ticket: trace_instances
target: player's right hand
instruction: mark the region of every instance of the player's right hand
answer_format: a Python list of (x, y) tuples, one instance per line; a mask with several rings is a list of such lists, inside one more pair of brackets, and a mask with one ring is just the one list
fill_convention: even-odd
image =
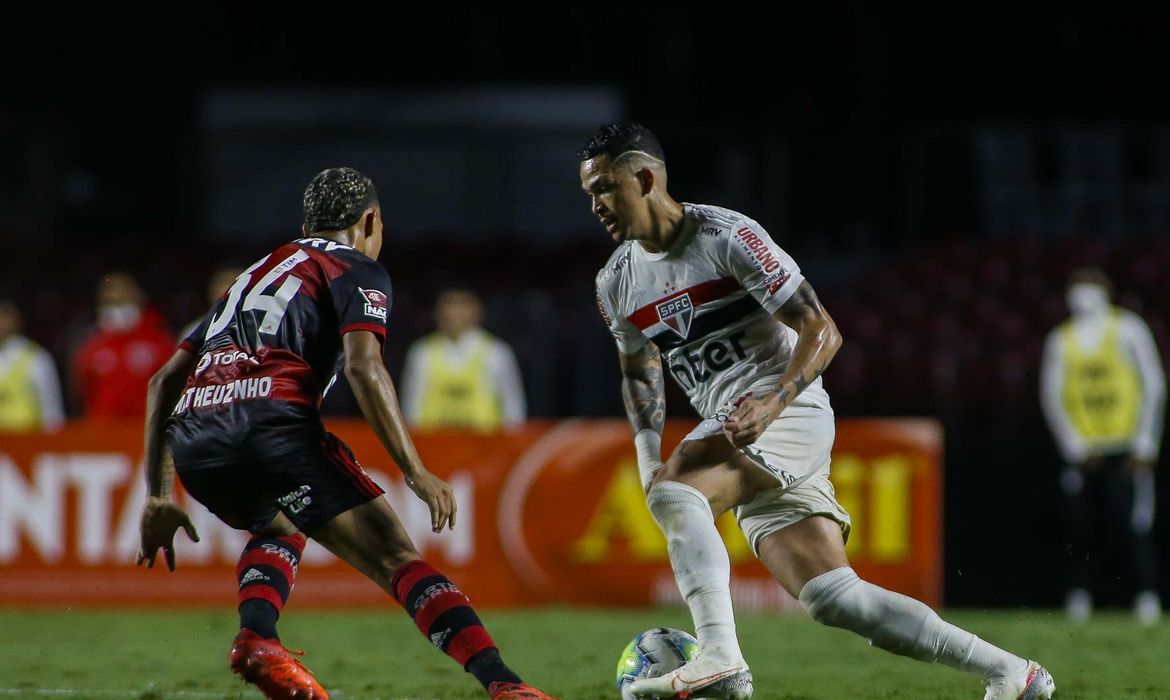
[(199, 536), (188, 515), (169, 498), (148, 497), (143, 513), (140, 525), (141, 543), (136, 559), (136, 566), (146, 561), (148, 568), (153, 568), (159, 548), (162, 548), (169, 571), (175, 571), (175, 560), (173, 538), (179, 527), (183, 529), (192, 541), (199, 542)]
[(439, 533), (446, 526), (453, 530), (456, 521), (457, 505), (452, 489), (445, 481), (429, 472), (423, 471), (418, 475), (406, 478), (406, 482), (418, 497), (427, 504), (431, 514), (433, 532)]

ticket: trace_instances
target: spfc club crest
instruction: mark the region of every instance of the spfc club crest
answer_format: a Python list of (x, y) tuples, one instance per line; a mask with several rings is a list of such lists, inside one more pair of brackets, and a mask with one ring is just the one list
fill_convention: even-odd
[(683, 339), (687, 338), (693, 315), (693, 305), (688, 292), (658, 304), (656, 308), (660, 321), (669, 327)]

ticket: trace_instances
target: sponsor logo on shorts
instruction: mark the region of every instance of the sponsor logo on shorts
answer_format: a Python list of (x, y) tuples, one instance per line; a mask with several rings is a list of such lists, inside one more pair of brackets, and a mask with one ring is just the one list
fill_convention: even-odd
[(308, 494), (311, 490), (311, 486), (307, 485), (303, 485), (295, 490), (278, 499), (278, 504), (293, 514), (299, 513), (312, 503), (312, 498)]
[(760, 450), (749, 445), (741, 450), (748, 457), (782, 481), (786, 487), (791, 487), (797, 478), (784, 470), (770, 465)]
[(377, 318), (383, 321), (387, 320), (388, 310), (388, 298), (386, 294), (378, 290), (372, 289), (364, 289), (359, 287), (358, 291), (364, 296), (365, 300), (364, 311), (367, 316)]

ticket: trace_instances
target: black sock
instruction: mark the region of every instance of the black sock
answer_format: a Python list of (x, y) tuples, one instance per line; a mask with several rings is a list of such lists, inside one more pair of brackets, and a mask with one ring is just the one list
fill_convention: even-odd
[(241, 629), (247, 629), (266, 639), (278, 639), (276, 628), (278, 612), (275, 606), (263, 599), (254, 598), (245, 601), (239, 606), (240, 622)]
[(522, 683), (521, 679), (504, 664), (497, 649), (493, 648), (488, 648), (474, 655), (468, 662), (465, 670), (475, 676), (485, 689), (492, 683), (499, 681), (515, 683)]

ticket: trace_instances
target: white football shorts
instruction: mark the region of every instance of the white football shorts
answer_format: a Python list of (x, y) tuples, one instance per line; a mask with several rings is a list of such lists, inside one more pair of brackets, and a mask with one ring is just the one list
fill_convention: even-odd
[[(851, 528), (850, 516), (836, 500), (834, 488), (829, 478), (831, 453), (835, 437), (835, 418), (832, 412), (816, 407), (789, 406), (754, 443), (741, 451), (777, 480), (778, 487), (760, 492), (751, 502), (735, 509), (739, 525), (757, 555), (760, 542), (769, 535), (810, 516), (823, 515), (837, 522), (841, 528), (843, 538), (847, 539)], [(701, 422), (684, 440), (702, 439), (722, 433), (722, 420), (708, 419)]]

